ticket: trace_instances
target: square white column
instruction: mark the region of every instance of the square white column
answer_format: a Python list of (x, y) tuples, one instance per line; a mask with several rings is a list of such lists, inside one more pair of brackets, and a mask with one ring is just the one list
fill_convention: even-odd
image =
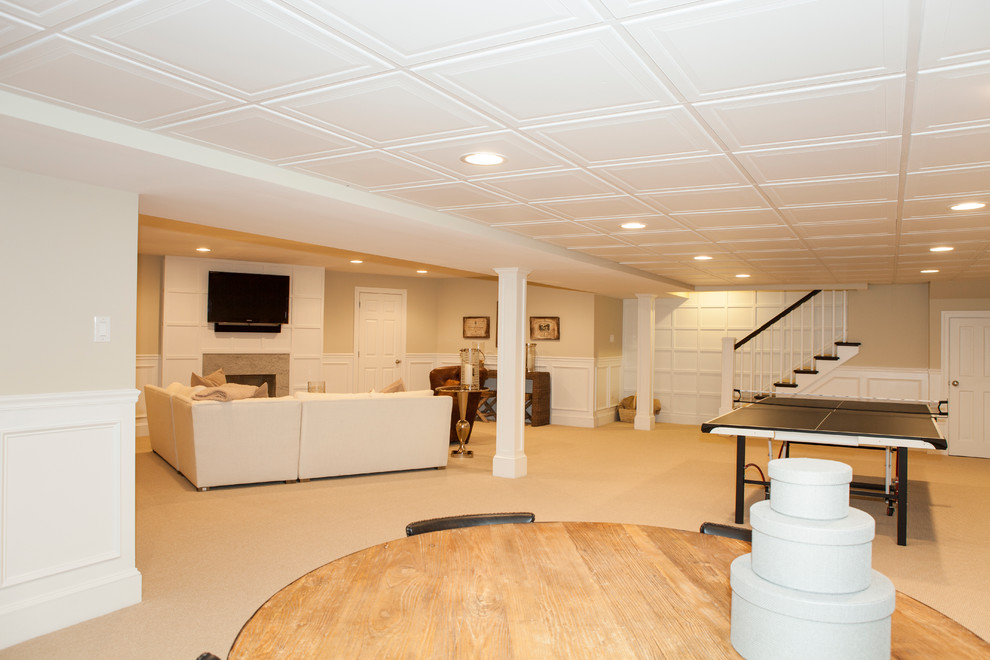
[(498, 352), (496, 451), (493, 462), (493, 476), (515, 478), (527, 475), (527, 460), (524, 451), (525, 409), (525, 387), (526, 291), (528, 270), (517, 268), (495, 268), (498, 278), (498, 297), (499, 301), (497, 334)]
[(653, 412), (654, 373), (655, 351), (655, 302), (656, 296), (652, 294), (637, 294), (638, 303), (637, 324), (637, 360), (636, 383), (637, 406), (634, 421), (634, 430), (652, 430), (655, 426), (655, 416)]

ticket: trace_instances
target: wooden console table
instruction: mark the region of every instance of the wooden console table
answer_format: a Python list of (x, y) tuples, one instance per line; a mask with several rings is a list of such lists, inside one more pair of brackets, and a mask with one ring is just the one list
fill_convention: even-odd
[[(527, 393), (526, 408), (526, 421), (535, 427), (550, 424), (550, 395), (551, 385), (549, 372), (527, 371), (525, 379), (531, 383), (531, 393)], [(495, 417), (497, 394), (497, 384), (483, 405), (481, 412), (486, 416)], [(488, 369), (488, 379), (497, 381), (497, 369)]]

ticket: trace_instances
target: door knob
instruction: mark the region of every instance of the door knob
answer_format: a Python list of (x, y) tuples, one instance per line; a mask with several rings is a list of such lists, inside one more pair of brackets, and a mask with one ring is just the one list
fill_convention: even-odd
[(401, 360), (400, 359), (396, 359), (395, 362), (395, 364), (400, 364), (401, 362)]
[(952, 386), (957, 387), (959, 386), (959, 381), (957, 380), (953, 380), (951, 383)]

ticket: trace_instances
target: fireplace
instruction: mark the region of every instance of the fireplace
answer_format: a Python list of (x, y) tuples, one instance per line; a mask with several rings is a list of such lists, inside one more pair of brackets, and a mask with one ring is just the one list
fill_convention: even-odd
[(203, 353), (203, 373), (207, 374), (219, 369), (223, 369), (227, 381), (231, 382), (254, 385), (268, 384), (270, 396), (285, 396), (289, 394), (289, 354), (245, 353)]

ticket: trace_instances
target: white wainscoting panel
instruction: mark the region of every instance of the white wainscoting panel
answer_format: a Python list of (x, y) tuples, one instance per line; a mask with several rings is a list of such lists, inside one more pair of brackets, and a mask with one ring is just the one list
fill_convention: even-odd
[(919, 401), (931, 401), (929, 384), (931, 377), (929, 369), (912, 369), (857, 367), (841, 365), (820, 381), (816, 382), (803, 392), (821, 396), (854, 397)]
[(333, 354), (322, 354), (322, 378), (326, 383), (326, 391), (336, 393), (348, 393), (353, 392), (354, 382), (354, 357), (352, 353), (337, 353)]
[(150, 384), (160, 386), (160, 357), (156, 354), (137, 354), (136, 359), (135, 385), (140, 393), (136, 406), (135, 415), (135, 434), (138, 445), (138, 451), (151, 451), (150, 442), (148, 438), (147, 413), (144, 395), (144, 386)]
[(0, 397), (0, 473), (0, 601), (0, 649), (141, 601), (141, 577), (135, 566), (134, 413), (138, 390), (123, 390)]
[[(732, 291), (728, 292), (695, 292), (684, 297), (656, 299), (654, 374), (654, 396), (662, 403), (657, 422), (684, 424), (700, 424), (716, 416), (719, 408), (721, 375), (721, 338), (725, 336), (743, 337), (803, 295), (804, 291)], [(636, 332), (637, 300), (624, 300), (622, 394), (628, 395), (636, 392), (636, 371), (639, 367)]]
[(596, 361), (595, 374), (595, 427), (613, 422), (617, 420), (617, 407), (621, 399), (622, 385), (622, 356), (606, 358), (600, 358)]

